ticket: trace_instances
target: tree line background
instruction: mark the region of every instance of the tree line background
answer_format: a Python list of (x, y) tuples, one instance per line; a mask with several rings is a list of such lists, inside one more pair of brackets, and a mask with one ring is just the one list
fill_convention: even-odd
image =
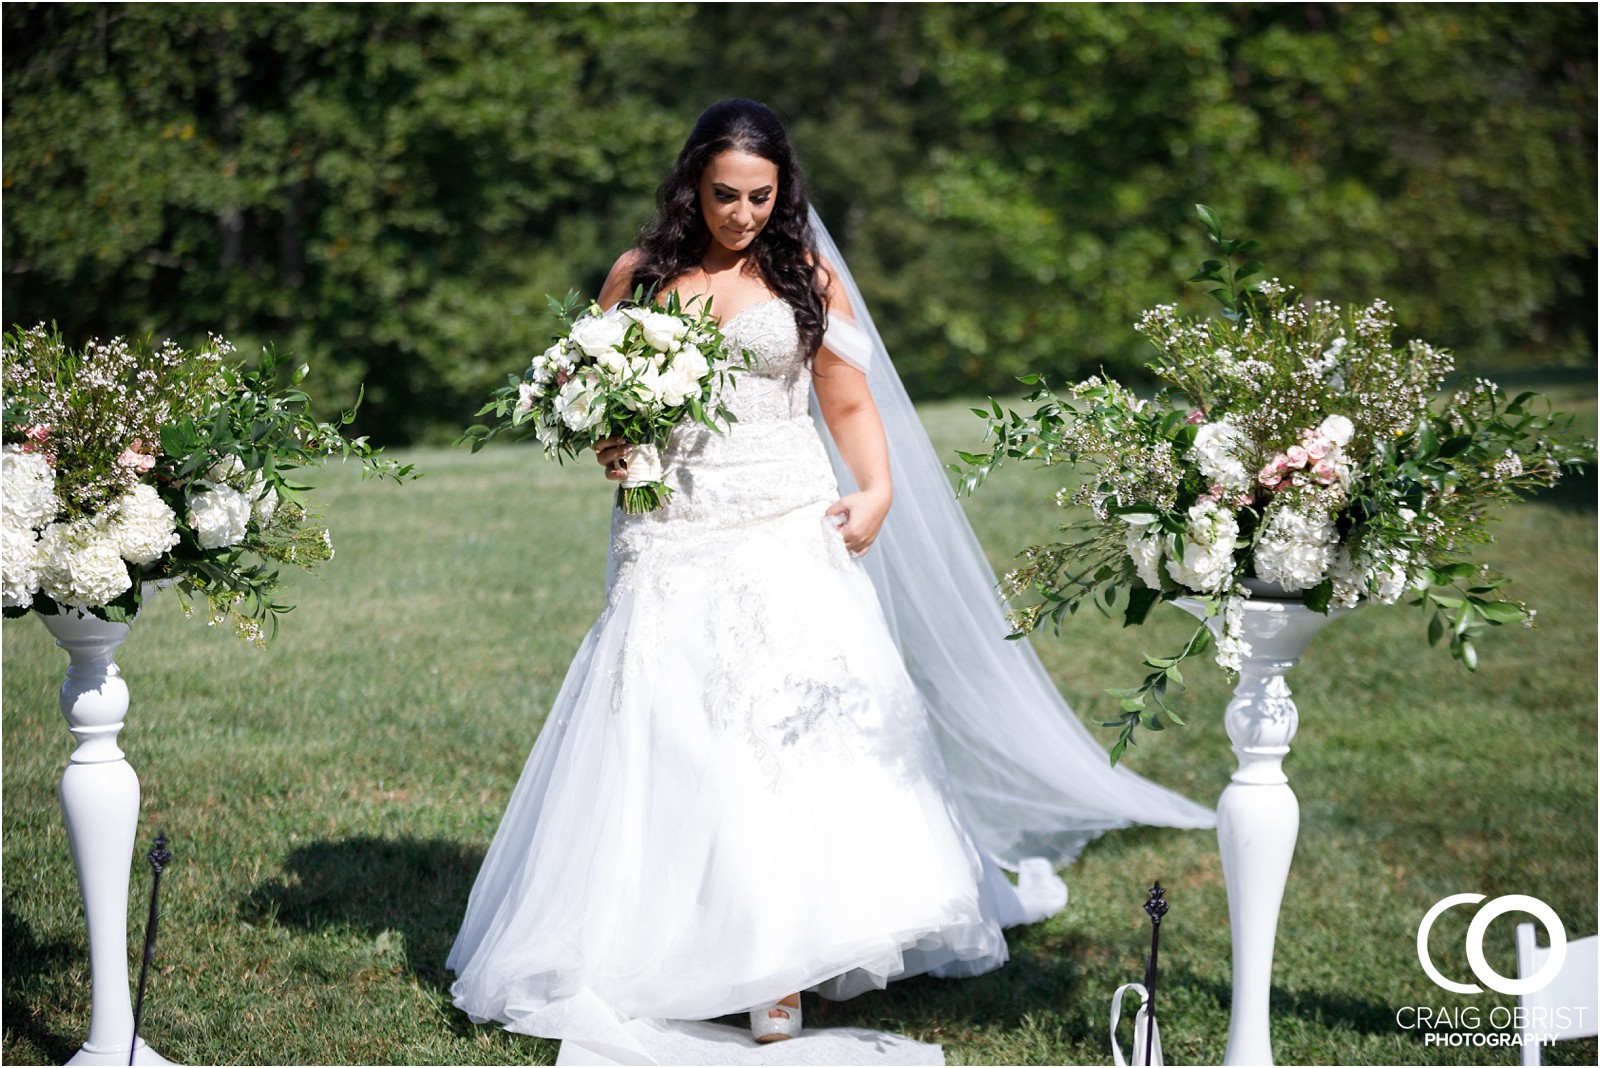
[(711, 101), (738, 94), (766, 101), (788, 122), (818, 207), (845, 252), (914, 397), (1013, 392), (1015, 375), (1038, 369), (1056, 380), (1100, 370), (1134, 377), (1146, 358), (1132, 320), (1153, 303), (1202, 301), (1184, 282), (1206, 250), (1192, 205), (1210, 203), (1233, 234), (1259, 238), (1268, 270), (1320, 300), (1388, 299), (1408, 331), (1453, 348), (1467, 368), (1592, 366), (1596, 347), (1596, 8), (1589, 4), (961, 4), (183, 5), (6, 3), (3, 12), (4, 317), (7, 325), (56, 320), (69, 339), (149, 333), (193, 344), (213, 330), (250, 349), (269, 342), (312, 362), (314, 393), (345, 403), (365, 384), (362, 429), (391, 445), (449, 434), (471, 419), (480, 397), (549, 341), (544, 294), (595, 293), (614, 256), (631, 244), (693, 119)]

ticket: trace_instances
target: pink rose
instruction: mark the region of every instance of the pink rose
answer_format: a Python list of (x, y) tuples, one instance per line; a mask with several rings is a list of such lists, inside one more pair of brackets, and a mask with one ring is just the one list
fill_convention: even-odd
[(143, 447), (141, 442), (136, 439), (130, 445), (118, 458), (118, 464), (134, 470), (140, 474), (146, 473), (155, 465), (156, 457), (139, 451)]
[(1321, 461), (1328, 454), (1331, 444), (1318, 435), (1306, 443), (1305, 450), (1311, 461)]
[(1338, 472), (1336, 465), (1331, 461), (1325, 459), (1318, 462), (1313, 469), (1313, 475), (1322, 485), (1329, 485), (1337, 480)]
[(1307, 450), (1300, 446), (1292, 446), (1286, 451), (1285, 458), (1288, 467), (1298, 469), (1304, 468), (1309, 458)]
[(1197, 408), (1190, 413), (1186, 419), (1186, 423), (1190, 425), (1198, 425), (1204, 423), (1207, 415), (1203, 409)]
[(1258, 473), (1257, 479), (1260, 484), (1266, 487), (1271, 488), (1275, 486), (1284, 467), (1282, 463), (1282, 456), (1273, 461), (1269, 461)]
[(49, 424), (39, 424), (28, 428), (24, 432), (24, 437), (29, 441), (38, 444), (44, 443), (48, 438), (52, 429)]

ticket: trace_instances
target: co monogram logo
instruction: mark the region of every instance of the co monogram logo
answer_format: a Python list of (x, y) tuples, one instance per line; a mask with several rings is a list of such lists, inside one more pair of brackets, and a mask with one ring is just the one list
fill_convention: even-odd
[[(1468, 960), (1474, 974), (1484, 985), (1501, 994), (1518, 996), (1538, 991), (1551, 983), (1560, 972), (1567, 952), (1567, 939), (1563, 924), (1555, 911), (1542, 901), (1530, 896), (1513, 894), (1496, 898), (1477, 912), (1470, 923), (1465, 941)], [(1488, 926), (1495, 919), (1508, 912), (1522, 912), (1537, 918), (1545, 927), (1550, 939), (1550, 953), (1543, 968), (1531, 976), (1519, 979), (1506, 978), (1495, 971), (1484, 956), (1483, 941)], [(1486, 894), (1463, 893), (1449, 896), (1436, 903), (1423, 917), (1417, 933), (1417, 953), (1419, 962), (1428, 976), (1441, 988), (1463, 994), (1482, 993), (1480, 985), (1453, 981), (1443, 976), (1431, 961), (1428, 949), (1428, 936), (1437, 918), (1455, 905), (1483, 902)]]

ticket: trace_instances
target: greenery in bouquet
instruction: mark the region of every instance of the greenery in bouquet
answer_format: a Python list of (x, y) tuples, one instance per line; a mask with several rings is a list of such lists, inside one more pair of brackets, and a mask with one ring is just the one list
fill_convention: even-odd
[(240, 636), (263, 645), (289, 607), (278, 600), (281, 563), (311, 570), (333, 556), (331, 534), (305, 511), (307, 488), (290, 480), (294, 471), (335, 456), (360, 460), (364, 476), (414, 477), (412, 468), (387, 461), (362, 438), (347, 439), (339, 429), (353, 420), (353, 410), (335, 425), (312, 419), (309, 398), (299, 387), (309, 368), (288, 368), (288, 358), (268, 350), (253, 369), (233, 360), (234, 348), (216, 336), (195, 352), (167, 340), (157, 346), (121, 338), (73, 349), (43, 325), (11, 331), (4, 336), (3, 474), (3, 603), (5, 617), (80, 609), (111, 622), (134, 618), (149, 587), (174, 585), (188, 608), (195, 594), (205, 598), (211, 623), (231, 622)]
[(1506, 578), (1470, 561), (1473, 546), (1490, 541), (1495, 509), (1594, 459), (1592, 443), (1569, 443), (1561, 432), (1569, 425), (1532, 392), (1510, 397), (1483, 378), (1445, 390), (1454, 368), (1451, 355), (1418, 339), (1395, 345), (1392, 309), (1380, 299), (1355, 309), (1299, 300), (1278, 279), (1263, 280), (1254, 242), (1225, 239), (1215, 213), (1200, 205), (1201, 220), (1224, 259), (1207, 261), (1190, 281), (1210, 283), (1221, 313), (1211, 318), (1183, 318), (1171, 304), (1145, 311), (1135, 326), (1159, 351), (1149, 368), (1163, 385), (1150, 400), (1097, 376), (1058, 393), (1030, 375), (1032, 414), (974, 409), (988, 424), (989, 453), (962, 453), (963, 492), (971, 492), (1006, 458), (1069, 466), (1079, 477), (1055, 498), (1073, 513), (1058, 543), (1028, 547), (1002, 584), (1016, 637), (1091, 604), (1136, 626), (1161, 602), (1191, 598), (1222, 623), (1217, 641), (1203, 621), (1176, 655), (1144, 658), (1148, 673), (1139, 687), (1108, 691), (1122, 703), (1113, 763), (1140, 729), (1182, 722), (1167, 701), (1182, 686), (1181, 661), (1214, 649), (1215, 662), (1231, 673), (1251, 651), (1241, 631), (1246, 598), (1295, 596), (1314, 610), (1410, 600), (1426, 612), (1429, 641), (1447, 646), (1469, 669), (1476, 666), (1475, 637), (1488, 627), (1533, 622), (1535, 611), (1505, 594)]
[(546, 298), (563, 326), (548, 349), (533, 358), (529, 367), (496, 392), (477, 414), (496, 416), (496, 423), (470, 426), (458, 442), (469, 442), (474, 452), (501, 432), (532, 433), (552, 460), (574, 457), (598, 442), (615, 437), (630, 444), (629, 477), (618, 489), (619, 504), (631, 515), (659, 509), (670, 498), (671, 488), (662, 481), (660, 449), (675, 426), (691, 421), (718, 431), (736, 420), (721, 400), (733, 373), (750, 367), (751, 355), (733, 351), (712, 313), (710, 299), (687, 308), (674, 291), (663, 301), (653, 301), (640, 289), (631, 300), (605, 311), (593, 302), (579, 315), (577, 293), (571, 293), (562, 301)]

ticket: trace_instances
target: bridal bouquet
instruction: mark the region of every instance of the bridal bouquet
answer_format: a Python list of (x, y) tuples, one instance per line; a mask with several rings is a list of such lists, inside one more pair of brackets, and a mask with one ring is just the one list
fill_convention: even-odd
[[(1483, 378), (1440, 395), (1454, 364), (1449, 354), (1418, 339), (1396, 346), (1392, 311), (1381, 299), (1358, 309), (1298, 301), (1277, 279), (1248, 281), (1263, 269), (1246, 258), (1256, 243), (1224, 239), (1216, 215), (1201, 205), (1201, 219), (1226, 259), (1207, 261), (1192, 281), (1214, 283), (1220, 317), (1188, 320), (1168, 304), (1146, 311), (1135, 326), (1159, 351), (1149, 368), (1165, 385), (1153, 399), (1142, 399), (1117, 383), (1094, 377), (1057, 394), (1032, 375), (1034, 414), (975, 409), (988, 423), (989, 454), (961, 453), (966, 493), (1007, 457), (1070, 466), (1082, 480), (1057, 494), (1058, 505), (1082, 510), (1062, 528), (1068, 540), (1025, 550), (1022, 565), (1003, 579), (1003, 592), (1016, 603), (1010, 622), (1019, 636), (1090, 603), (1111, 611), (1120, 595), (1125, 624), (1142, 624), (1154, 604), (1186, 597), (1203, 601), (1206, 615), (1223, 619), (1214, 660), (1232, 673), (1250, 651), (1240, 635), (1245, 598), (1294, 596), (1316, 611), (1407, 597), (1427, 613), (1430, 643), (1444, 641), (1469, 669), (1477, 664), (1473, 638), (1488, 627), (1520, 622), (1531, 626), (1535, 610), (1504, 595), (1506, 579), (1466, 559), (1473, 545), (1490, 541), (1491, 510), (1593, 459), (1593, 445), (1566, 445), (1555, 432), (1563, 424), (1534, 393), (1511, 398)], [(1181, 724), (1163, 698), (1182, 683), (1179, 662), (1209, 650), (1212, 634), (1203, 623), (1178, 655), (1144, 659), (1150, 672), (1138, 688), (1112, 690), (1123, 709), (1114, 761), (1139, 727), (1161, 729), (1163, 716)]]
[(412, 470), (384, 460), (362, 438), (346, 439), (338, 427), (311, 418), (308, 397), (298, 387), (309, 368), (294, 370), (289, 388), (278, 388), (279, 371), (287, 359), (268, 350), (255, 370), (228, 361), (235, 349), (221, 337), (192, 353), (169, 341), (155, 347), (119, 338), (73, 350), (41, 325), (4, 336), (3, 487), (3, 605), (6, 618), (78, 608), (109, 621), (130, 621), (139, 610), (147, 584), (176, 585), (186, 604), (197, 592), (207, 600), (212, 624), (231, 620), (239, 636), (264, 645), (263, 620), (276, 632), (277, 617), (290, 609), (275, 600), (281, 562), (310, 569), (333, 556), (329, 531), (311, 521), (304, 508), (305, 487), (290, 482), (290, 471), (335, 456), (359, 458), (366, 473), (405, 480)]
[(501, 431), (530, 429), (550, 458), (562, 461), (610, 437), (629, 442), (628, 477), (618, 490), (619, 503), (631, 515), (657, 510), (669, 500), (672, 489), (664, 483), (660, 449), (673, 428), (689, 420), (717, 430), (736, 420), (719, 400), (732, 374), (749, 366), (749, 354), (734, 355), (712, 315), (709, 300), (692, 314), (672, 292), (662, 304), (647, 303), (638, 291), (633, 302), (604, 311), (595, 303), (576, 316), (577, 295), (571, 292), (564, 301), (547, 300), (565, 326), (548, 349), (533, 358), (528, 369), (495, 392), (477, 415), (496, 415), (496, 424), (470, 426), (457, 444), (469, 441), (474, 452)]

